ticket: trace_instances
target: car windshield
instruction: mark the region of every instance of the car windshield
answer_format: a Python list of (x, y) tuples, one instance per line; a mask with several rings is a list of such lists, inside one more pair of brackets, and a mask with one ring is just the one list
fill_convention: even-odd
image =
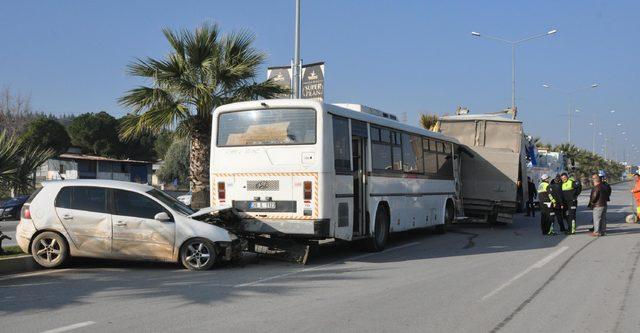
[(28, 197), (26, 196), (22, 196), (20, 197), (12, 198), (4, 203), (5, 206), (12, 205), (21, 204), (19, 203), (24, 203)]
[(304, 144), (314, 144), (316, 140), (316, 112), (312, 109), (266, 109), (264, 110), (252, 110), (224, 113), (220, 114), (218, 121), (218, 128), (217, 143), (219, 147), (231, 146), (289, 145)]
[(181, 202), (169, 195), (161, 191), (154, 189), (151, 190), (146, 192), (148, 194), (159, 200), (168, 206), (175, 211), (183, 215), (187, 216), (195, 213), (196, 212)]

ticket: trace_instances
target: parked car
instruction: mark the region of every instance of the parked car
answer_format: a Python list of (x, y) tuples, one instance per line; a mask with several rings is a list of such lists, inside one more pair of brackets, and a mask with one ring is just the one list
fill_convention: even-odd
[(17, 243), (23, 251), (32, 255), (37, 263), (46, 268), (57, 267), (65, 263), (70, 256), (138, 260), (155, 260), (181, 263), (189, 270), (206, 270), (219, 260), (231, 260), (240, 256), (243, 246), (237, 236), (220, 227), (190, 218), (194, 211), (174, 198), (147, 185), (109, 180), (63, 180), (43, 183), (43, 187), (30, 196), (22, 208), (21, 217), (16, 232)]
[(177, 201), (178, 200), (189, 207), (191, 205), (192, 193), (190, 190), (189, 192), (183, 195), (177, 197)]
[(28, 198), (28, 196), (18, 196), (8, 200), (1, 204), (0, 205), (0, 220), (15, 220), (19, 219), (21, 208)]

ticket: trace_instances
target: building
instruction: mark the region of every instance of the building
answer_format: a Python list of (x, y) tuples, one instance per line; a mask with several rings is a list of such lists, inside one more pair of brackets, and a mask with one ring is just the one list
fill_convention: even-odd
[(151, 184), (152, 168), (152, 162), (126, 159), (124, 160), (105, 157), (81, 154), (77, 151), (70, 150), (69, 152), (62, 154), (55, 158), (47, 160), (36, 172), (36, 182), (39, 183), (45, 180), (76, 179), (107, 179), (140, 183)]

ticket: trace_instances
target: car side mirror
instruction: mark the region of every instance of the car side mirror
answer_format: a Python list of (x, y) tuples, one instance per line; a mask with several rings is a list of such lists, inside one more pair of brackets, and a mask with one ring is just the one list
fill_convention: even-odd
[(163, 222), (169, 222), (171, 221), (171, 217), (165, 212), (159, 212), (161, 213), (157, 213), (154, 217), (155, 220)]

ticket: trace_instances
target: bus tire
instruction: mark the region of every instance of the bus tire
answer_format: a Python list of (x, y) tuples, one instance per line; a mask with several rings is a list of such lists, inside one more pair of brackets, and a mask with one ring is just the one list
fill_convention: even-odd
[(368, 250), (374, 252), (378, 252), (384, 250), (389, 236), (390, 223), (390, 219), (388, 210), (383, 206), (379, 206), (377, 210), (376, 215), (373, 236), (368, 241)]

